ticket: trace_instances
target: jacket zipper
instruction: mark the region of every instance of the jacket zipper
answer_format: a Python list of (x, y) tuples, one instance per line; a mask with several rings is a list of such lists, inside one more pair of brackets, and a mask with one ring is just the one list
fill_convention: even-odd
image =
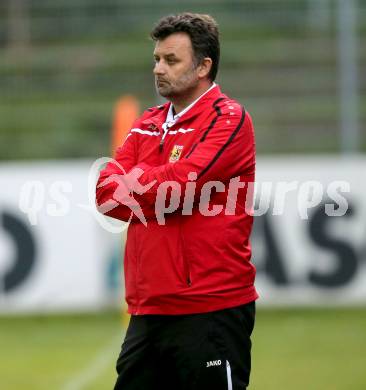
[(183, 237), (181, 229), (182, 229), (182, 225), (180, 225), (180, 237), (182, 248), (181, 247), (182, 252), (183, 262), (183, 276), (186, 284), (189, 288), (192, 284), (191, 273), (190, 265), (189, 261), (186, 256), (185, 243), (184, 237)]
[[(138, 313), (140, 305), (140, 301), (138, 289), (138, 272), (139, 274), (138, 259), (136, 255), (135, 257), (135, 288), (136, 300), (136, 304), (135, 315), (138, 315)], [(135, 243), (134, 244), (135, 248), (137, 248), (137, 241), (136, 232), (134, 228), (134, 239)]]
[(160, 154), (163, 150), (165, 138), (169, 130), (169, 129), (166, 123), (165, 122), (162, 126), (163, 130), (163, 134), (159, 144), (159, 152)]
[[(184, 268), (184, 272), (185, 282), (189, 288), (192, 284), (190, 273), (190, 268), (189, 263), (185, 256), (183, 255)], [(165, 122), (162, 126), (163, 132), (159, 145), (159, 152), (160, 154), (163, 150), (165, 138), (169, 131), (172, 126), (167, 126), (169, 125)]]
[(188, 287), (190, 287), (192, 284), (190, 268), (190, 265), (188, 260), (183, 254), (184, 272), (185, 281)]

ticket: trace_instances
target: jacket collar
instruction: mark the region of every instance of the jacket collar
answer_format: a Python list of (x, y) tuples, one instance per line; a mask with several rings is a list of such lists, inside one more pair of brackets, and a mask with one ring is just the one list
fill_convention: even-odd
[(198, 102), (200, 100), (208, 93), (213, 89), (216, 87), (216, 83), (213, 83), (209, 88), (194, 101), (190, 104), (178, 114), (174, 115), (173, 110), (173, 105), (171, 102), (169, 108), (167, 115), (166, 122), (169, 123), (169, 122), (174, 123), (177, 121), (191, 110)]
[[(179, 125), (184, 122), (191, 119), (204, 111), (208, 106), (212, 106), (215, 101), (220, 97), (224, 96), (221, 91), (220, 87), (216, 84), (213, 88), (207, 91), (200, 97), (190, 109), (177, 119), (174, 126)], [(164, 104), (156, 115), (144, 121), (144, 123), (151, 123), (155, 124), (158, 128), (162, 128), (162, 126), (165, 122), (171, 105), (170, 101)]]
[(220, 87), (217, 85), (202, 96), (199, 99), (193, 106), (176, 121), (175, 125), (180, 124), (188, 120), (190, 120), (194, 117), (200, 114), (208, 108), (212, 106), (213, 104), (218, 98), (223, 96)]

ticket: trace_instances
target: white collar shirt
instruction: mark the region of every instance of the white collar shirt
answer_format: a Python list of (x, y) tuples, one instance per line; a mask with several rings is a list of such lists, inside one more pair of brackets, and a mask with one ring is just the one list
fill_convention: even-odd
[(208, 89), (193, 102), (178, 114), (174, 115), (173, 110), (173, 104), (171, 103), (168, 111), (165, 123), (163, 124), (163, 128), (165, 132), (167, 132), (169, 128), (173, 126), (177, 121), (177, 120), (190, 110), (200, 99), (210, 91), (218, 85), (214, 82), (211, 87)]

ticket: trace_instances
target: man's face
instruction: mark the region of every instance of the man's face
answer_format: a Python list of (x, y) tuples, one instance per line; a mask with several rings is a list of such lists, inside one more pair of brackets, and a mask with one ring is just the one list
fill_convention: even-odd
[(185, 33), (175, 33), (162, 40), (157, 41), (154, 52), (155, 66), (154, 68), (155, 82), (158, 93), (165, 98), (174, 98), (189, 95), (197, 86), (199, 81), (198, 74), (195, 64), (193, 55), (193, 51), (189, 35)]

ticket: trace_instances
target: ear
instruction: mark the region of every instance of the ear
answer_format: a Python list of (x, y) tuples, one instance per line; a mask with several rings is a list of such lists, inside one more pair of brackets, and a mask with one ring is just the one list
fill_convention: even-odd
[(211, 69), (212, 65), (212, 59), (208, 57), (205, 57), (202, 61), (200, 65), (198, 67), (198, 77), (201, 79), (208, 77), (208, 75)]

